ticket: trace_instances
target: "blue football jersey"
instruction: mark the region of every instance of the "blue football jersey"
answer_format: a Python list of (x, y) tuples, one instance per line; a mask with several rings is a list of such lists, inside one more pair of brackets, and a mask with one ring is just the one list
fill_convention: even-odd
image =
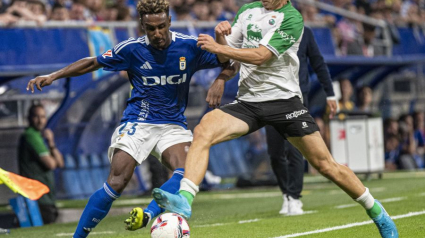
[(221, 65), (215, 54), (210, 53), (197, 47), (197, 38), (179, 33), (175, 32), (171, 32), (172, 36), (171, 44), (165, 50), (157, 50), (150, 45), (146, 35), (137, 39), (131, 38), (118, 44), (112, 49), (97, 57), (97, 61), (108, 71), (119, 71), (124, 70), (128, 72), (129, 79), (132, 86), (131, 95), (127, 102), (127, 106), (123, 114), (122, 122), (140, 122), (158, 124), (166, 124), (170, 123), (180, 125), (186, 128), (186, 119), (184, 115), (188, 100), (189, 83), (193, 74), (198, 70), (216, 67)]

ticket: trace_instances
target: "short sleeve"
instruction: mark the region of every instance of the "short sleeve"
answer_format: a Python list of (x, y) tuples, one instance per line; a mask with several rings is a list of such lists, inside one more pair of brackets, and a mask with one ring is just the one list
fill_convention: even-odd
[(38, 134), (35, 132), (29, 132), (25, 133), (25, 138), (28, 143), (40, 157), (45, 156), (50, 154), (50, 153), (44, 142), (42, 137)]
[(116, 71), (127, 70), (131, 67), (129, 61), (126, 56), (129, 51), (130, 46), (129, 45), (133, 43), (137, 43), (138, 42), (134, 39), (132, 38), (128, 39), (130, 40), (124, 41), (118, 44), (112, 49), (110, 49), (105, 52), (101, 55), (100, 54), (97, 58), (98, 63), (103, 66), (104, 70), (111, 71)]
[(279, 56), (295, 44), (299, 40), (302, 35), (304, 26), (303, 20), (301, 14), (297, 11), (291, 14), (289, 13), (285, 14), (284, 18), (281, 24), (278, 28), (274, 28), (274, 30), (269, 31), (260, 42), (261, 45), (263, 45), (273, 52), (277, 56)]
[(197, 47), (199, 57), (197, 63), (198, 61), (198, 65), (197, 70), (198, 70), (217, 67), (221, 66), (221, 64), (218, 59), (216, 54), (211, 53), (205, 50), (203, 50), (199, 47)]
[(242, 23), (241, 18), (243, 18), (243, 12), (247, 9), (246, 5), (242, 7), (241, 7), (234, 19), (233, 23), (232, 24), (232, 30), (231, 34), (225, 37), (227, 42), (230, 47), (237, 48), (241, 48), (242, 46), (243, 40), (242, 27)]

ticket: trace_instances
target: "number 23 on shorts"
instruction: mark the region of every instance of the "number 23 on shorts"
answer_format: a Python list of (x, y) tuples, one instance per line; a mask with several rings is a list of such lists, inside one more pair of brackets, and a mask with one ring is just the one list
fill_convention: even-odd
[[(131, 130), (128, 130), (127, 134), (130, 135), (134, 135), (136, 131), (136, 126), (139, 124), (135, 123), (134, 123), (130, 129)], [(129, 122), (125, 122), (120, 128), (118, 133), (119, 133), (120, 136), (123, 132), (122, 132), (126, 127), (128, 123)]]

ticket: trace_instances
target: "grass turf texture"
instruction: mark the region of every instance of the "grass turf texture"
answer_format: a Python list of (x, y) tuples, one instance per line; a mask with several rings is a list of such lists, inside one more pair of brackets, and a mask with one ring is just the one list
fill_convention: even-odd
[[(303, 195), (304, 210), (316, 212), (299, 216), (283, 216), (278, 214), (282, 204), (282, 197), (277, 187), (273, 188), (261, 188), (245, 190), (236, 190), (209, 192), (202, 192), (195, 199), (193, 209), (193, 215), (189, 223), (191, 230), (191, 237), (200, 238), (226, 238), (285, 237), (291, 234), (300, 233), (366, 221), (370, 220), (363, 209), (353, 201), (335, 185), (320, 177), (308, 176), (305, 180)], [(381, 201), (391, 216), (406, 214), (410, 212), (425, 211), (425, 172), (385, 173), (383, 179), (373, 179), (369, 181), (364, 181), (365, 185), (370, 188), (372, 194)], [(125, 231), (123, 222), (127, 214), (116, 216), (108, 216), (97, 226), (89, 237), (150, 237), (149, 230), (145, 228), (134, 232)], [(26, 238), (35, 237), (71, 237), (77, 223), (48, 225), (41, 227), (15, 229), (11, 230), (10, 236)], [(324, 237), (341, 238), (367, 238), (380, 237), (374, 223), (350, 228), (295, 237), (309, 237), (320, 238)], [(399, 229), (400, 237), (416, 238), (425, 237), (425, 213), (420, 215), (394, 220)], [(139, 198), (129, 197), (119, 199), (123, 202), (112, 207), (126, 206), (129, 212), (134, 205), (127, 205)], [(86, 201), (63, 201), (64, 207), (84, 207)], [(337, 209), (337, 205), (356, 205)], [(140, 202), (147, 202), (146, 196)]]

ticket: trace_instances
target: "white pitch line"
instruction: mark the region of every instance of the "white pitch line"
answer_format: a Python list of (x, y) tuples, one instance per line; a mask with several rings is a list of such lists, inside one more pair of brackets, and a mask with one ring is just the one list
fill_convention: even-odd
[[(327, 232), (337, 230), (345, 229), (358, 226), (361, 226), (373, 223), (370, 219), (369, 221), (360, 222), (356, 223), (352, 223), (340, 226), (331, 227), (322, 229), (305, 232), (301, 233), (297, 233), (283, 236), (275, 237), (276, 238), (286, 238), (297, 237), (314, 234)], [(390, 217), (394, 220), (409, 217), (421, 215), (425, 214), (425, 210), (421, 211), (415, 212), (412, 212), (405, 214), (394, 216)]]
[[(228, 225), (235, 224), (233, 223), (217, 223), (213, 224), (199, 225), (193, 226), (198, 228), (201, 227), (201, 228), (208, 227), (212, 227)], [(243, 220), (236, 222), (239, 224), (250, 223), (260, 221), (260, 219), (256, 219), (258, 218), (254, 219), (248, 220)]]
[(239, 224), (248, 223), (256, 222), (260, 220), (261, 219), (253, 219), (249, 220), (243, 220), (238, 222)]
[(404, 200), (408, 198), (406, 197), (395, 197), (393, 198), (381, 199), (378, 201), (385, 203), (394, 202)]
[[(401, 201), (407, 199), (407, 197), (393, 197), (395, 198), (380, 199), (379, 201), (383, 203), (387, 203)], [(346, 204), (335, 206), (336, 209), (342, 209), (352, 207), (358, 206), (358, 204), (356, 203), (352, 203), (350, 204)]]
[(305, 211), (301, 214), (295, 214), (293, 215), (289, 214), (285, 214), (285, 216), (300, 216), (308, 214), (318, 213), (317, 212), (316, 210), (311, 210), (309, 211)]
[[(116, 232), (110, 231), (106, 231), (102, 232), (90, 232), (90, 235), (98, 235), (109, 234), (113, 234)], [(74, 235), (74, 233), (59, 233), (55, 235), (58, 236), (69, 236), (67, 237)]]
[(211, 227), (220, 226), (229, 225), (232, 223), (217, 223), (213, 224), (199, 225), (193, 226), (198, 228), (207, 227)]
[(334, 207), (337, 209), (342, 209), (352, 207), (358, 206), (358, 204), (357, 203), (353, 203), (351, 204), (347, 204), (336, 206)]

